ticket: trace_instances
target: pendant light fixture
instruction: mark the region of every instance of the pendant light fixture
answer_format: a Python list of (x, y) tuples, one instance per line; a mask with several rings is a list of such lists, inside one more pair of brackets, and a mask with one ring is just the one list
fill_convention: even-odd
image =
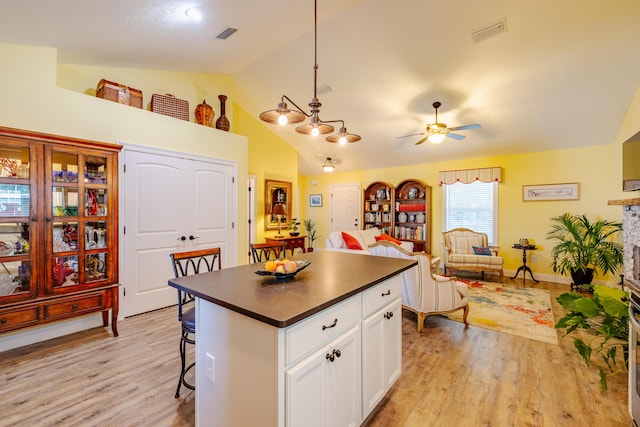
[[(296, 132), (306, 135), (310, 135), (316, 137), (321, 134), (327, 134), (331, 133), (336, 129), (328, 123), (341, 123), (340, 131), (336, 134), (330, 136), (325, 139), (329, 142), (344, 144), (358, 141), (362, 138), (358, 135), (348, 133), (343, 120), (323, 120), (319, 118), (320, 108), (322, 105), (317, 97), (317, 71), (318, 67), (317, 56), (317, 0), (314, 0), (314, 78), (313, 97), (309, 104), (310, 110), (308, 114), (286, 95), (282, 95), (281, 100), (276, 109), (269, 110), (264, 112), (259, 115), (260, 119), (268, 123), (284, 125), (291, 123), (299, 123), (305, 120), (305, 118), (310, 118), (309, 123), (295, 127)], [(291, 104), (293, 108), (289, 108), (287, 101)]]
[(329, 173), (333, 172), (335, 169), (335, 165), (331, 157), (327, 157), (325, 162), (322, 167), (323, 167), (324, 172)]

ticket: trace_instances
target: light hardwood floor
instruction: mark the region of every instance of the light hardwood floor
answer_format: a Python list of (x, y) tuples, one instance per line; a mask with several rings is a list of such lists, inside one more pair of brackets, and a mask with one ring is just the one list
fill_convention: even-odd
[[(406, 312), (403, 319), (403, 374), (364, 425), (369, 426), (472, 426), (628, 426), (626, 375), (610, 379), (608, 392), (600, 392), (596, 371), (587, 369), (578, 357), (570, 339), (564, 338), (558, 346), (473, 327), (465, 330), (462, 324), (434, 316), (427, 319), (423, 333), (417, 334), (415, 316)], [(185, 389), (180, 399), (174, 398), (179, 362), (178, 348), (179, 330), (175, 307), (164, 309), (126, 319), (119, 324), (120, 337), (114, 339), (107, 329), (97, 328), (0, 354), (0, 426), (190, 426), (194, 424), (194, 393)], [(556, 321), (563, 311), (554, 299), (569, 286), (527, 281), (527, 285), (550, 289)], [(522, 285), (522, 279), (514, 281), (504, 278), (504, 284)]]

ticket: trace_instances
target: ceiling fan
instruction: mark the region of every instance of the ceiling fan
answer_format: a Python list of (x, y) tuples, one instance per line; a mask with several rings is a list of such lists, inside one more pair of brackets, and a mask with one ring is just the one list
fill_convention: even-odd
[(419, 135), (426, 135), (414, 145), (419, 145), (423, 143), (427, 140), (434, 144), (438, 144), (442, 142), (446, 136), (460, 141), (466, 137), (452, 132), (455, 131), (480, 128), (480, 124), (474, 124), (452, 127), (447, 127), (446, 124), (438, 122), (438, 109), (441, 105), (441, 103), (437, 101), (432, 104), (435, 110), (436, 118), (435, 123), (427, 125), (425, 132), (402, 136), (397, 138), (402, 138)]

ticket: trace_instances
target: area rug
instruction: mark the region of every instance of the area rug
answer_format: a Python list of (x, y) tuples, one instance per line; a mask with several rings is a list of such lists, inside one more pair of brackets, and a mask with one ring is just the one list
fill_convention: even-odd
[[(558, 345), (558, 341), (551, 304), (550, 294), (548, 290), (532, 288), (527, 288), (490, 282), (468, 281), (457, 279), (468, 284), (469, 313), (468, 318), (469, 324), (475, 326)], [(462, 310), (445, 315), (452, 320), (462, 322)]]

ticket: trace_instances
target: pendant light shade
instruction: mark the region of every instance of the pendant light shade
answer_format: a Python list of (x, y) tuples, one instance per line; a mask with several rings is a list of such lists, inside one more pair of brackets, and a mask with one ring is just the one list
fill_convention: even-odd
[(331, 135), (325, 139), (326, 141), (343, 145), (347, 143), (351, 143), (359, 141), (362, 138), (358, 135), (348, 133), (346, 128), (343, 126), (337, 134)]
[[(330, 133), (334, 131), (334, 127), (330, 125), (323, 123), (310, 123), (303, 125), (301, 125), (295, 128), (296, 132), (303, 134), (308, 135), (316, 136), (320, 134), (326, 134)], [(317, 133), (314, 135), (315, 132), (314, 129), (317, 129)]]
[[(302, 122), (306, 117), (310, 118), (310, 123), (298, 126), (294, 129), (301, 134), (315, 136), (332, 133), (336, 129), (328, 123), (343, 123), (339, 133), (325, 139), (330, 142), (337, 142), (344, 144), (358, 141), (362, 138), (357, 135), (347, 133), (343, 120), (321, 120), (319, 116), (321, 104), (317, 97), (317, 71), (318, 67), (317, 56), (317, 0), (314, 0), (314, 76), (313, 97), (309, 105), (310, 109), (310, 113), (306, 112), (284, 94), (276, 109), (265, 111), (258, 116), (262, 121), (273, 124), (278, 124), (282, 125)], [(289, 109), (285, 100), (290, 102), (294, 108)]]
[(294, 110), (289, 109), (287, 105), (284, 101), (281, 101), (276, 109), (266, 111), (260, 114), (259, 117), (262, 120), (268, 123), (285, 125), (285, 124), (302, 122), (305, 118), (305, 115), (301, 112)]

